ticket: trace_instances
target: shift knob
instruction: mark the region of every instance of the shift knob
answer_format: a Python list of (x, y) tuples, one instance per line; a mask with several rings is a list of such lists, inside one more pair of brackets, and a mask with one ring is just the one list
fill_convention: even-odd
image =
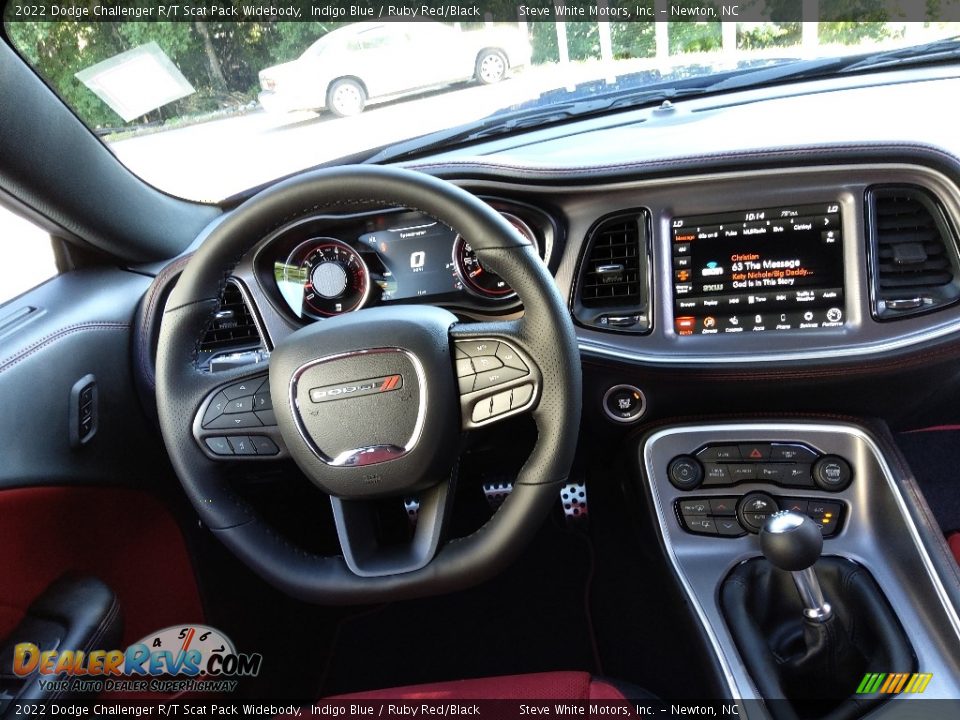
[(808, 620), (820, 623), (825, 622), (832, 616), (831, 608), (824, 598), (820, 584), (813, 567), (821, 555), (823, 544), (822, 534), (818, 526), (806, 515), (790, 511), (781, 511), (770, 516), (760, 530), (759, 537), (762, 552), (768, 561), (777, 568), (791, 573), (804, 607), (803, 614)]
[(792, 511), (780, 511), (770, 516), (759, 532), (759, 538), (762, 552), (768, 561), (777, 568), (787, 571), (801, 571), (814, 565), (821, 555), (823, 544), (822, 534), (818, 526), (808, 516)]

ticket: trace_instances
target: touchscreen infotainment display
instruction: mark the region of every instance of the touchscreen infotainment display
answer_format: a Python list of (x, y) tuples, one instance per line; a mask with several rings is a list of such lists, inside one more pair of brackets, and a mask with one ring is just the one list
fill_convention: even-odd
[(840, 209), (837, 203), (760, 209), (673, 219), (671, 238), (675, 330), (680, 336), (803, 330), (842, 327), (845, 321), (843, 252)]

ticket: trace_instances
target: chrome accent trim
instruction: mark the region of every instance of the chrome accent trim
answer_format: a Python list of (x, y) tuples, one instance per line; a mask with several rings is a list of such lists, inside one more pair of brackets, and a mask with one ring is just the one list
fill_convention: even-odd
[[(418, 358), (408, 350), (396, 347), (366, 349), (331, 355), (307, 362), (296, 369), (289, 382), (288, 391), (290, 405), (294, 410), (293, 414), (294, 422), (300, 436), (317, 458), (327, 465), (335, 467), (351, 467), (377, 464), (402, 457), (410, 452), (419, 442), (424, 427), (428, 397), (425, 372)], [(417, 418), (410, 437), (401, 448), (393, 445), (366, 446), (345, 451), (332, 458), (326, 455), (314, 442), (304, 425), (297, 400), (297, 387), (300, 377), (309, 369), (325, 363), (352, 357), (376, 354), (381, 353), (399, 353), (405, 355), (412, 365), (417, 376), (419, 387), (419, 402)]]
[(787, 510), (783, 510), (773, 513), (764, 527), (765, 532), (776, 534), (782, 534), (789, 530), (799, 527), (803, 522), (803, 517), (798, 513)]
[[(780, 436), (793, 436), (796, 440), (817, 446), (810, 438), (812, 434), (839, 434), (848, 436), (863, 444), (879, 467), (885, 482), (936, 596), (940, 603), (955, 638), (954, 647), (960, 642), (960, 619), (924, 545), (918, 530), (886, 459), (874, 441), (860, 428), (850, 425), (778, 423), (764, 423), (677, 425), (652, 434), (641, 449), (642, 461), (658, 522), (658, 526), (669, 561), (714, 650), (732, 697), (743, 699), (750, 698), (738, 684), (731, 663), (736, 664), (756, 698), (761, 697), (748, 675), (737, 650), (732, 644), (725, 652), (704, 608), (704, 602), (717, 602), (716, 591), (709, 597), (698, 597), (681, 565), (667, 529), (672, 513), (672, 507), (665, 508), (656, 479), (663, 475), (654, 466), (650, 450), (657, 441), (676, 435), (703, 433), (719, 436), (730, 433), (740, 433), (754, 440), (772, 436), (771, 441), (780, 441)], [(746, 559), (760, 555), (758, 548), (742, 544), (730, 547), (731, 566)], [(928, 638), (920, 648), (934, 655), (938, 667), (949, 669), (944, 656), (928, 647), (932, 643)], [(937, 630), (937, 637), (942, 637), (945, 629), (926, 626), (914, 629), (913, 635), (918, 643), (925, 638), (917, 634), (922, 630)], [(851, 518), (838, 538), (854, 533), (850, 527)], [(874, 564), (880, 568), (885, 560), (881, 556)], [(845, 497), (839, 493), (829, 497)]]
[(252, 295), (243, 280), (237, 277), (231, 275), (225, 281), (237, 287), (248, 310), (256, 328), (260, 339), (260, 345), (268, 356), (271, 350), (269, 337), (261, 320), (258, 305), (254, 303)]
[[(647, 400), (644, 392), (635, 386), (628, 384), (618, 384), (608, 389), (605, 393), (602, 399), (602, 408), (605, 415), (612, 421), (622, 424), (631, 424), (637, 422), (645, 415), (647, 407)], [(629, 390), (640, 394), (640, 408), (638, 413), (634, 416), (630, 418), (622, 418), (615, 415), (608, 410), (607, 401), (611, 394), (622, 389)]]
[(832, 615), (831, 606), (826, 601), (818, 578), (812, 566), (800, 571), (792, 572), (791, 574), (804, 607), (803, 614), (805, 618), (818, 622), (826, 622)]

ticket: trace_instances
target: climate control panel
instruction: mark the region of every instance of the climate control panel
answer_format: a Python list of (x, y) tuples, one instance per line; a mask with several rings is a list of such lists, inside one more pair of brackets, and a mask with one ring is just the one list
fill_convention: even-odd
[(667, 476), (671, 484), (679, 490), (691, 491), (701, 487), (717, 487), (734, 486), (740, 483), (767, 483), (782, 487), (808, 488), (836, 492), (846, 489), (853, 478), (853, 470), (849, 462), (838, 455), (823, 455), (803, 443), (753, 442), (732, 444), (707, 444), (692, 454), (674, 457), (667, 466)]
[(776, 496), (756, 490), (741, 496), (717, 496), (684, 498), (675, 501), (676, 514), (681, 525), (686, 531), (694, 534), (724, 537), (741, 537), (749, 533), (757, 534), (770, 515), (781, 510), (790, 510), (808, 515), (820, 528), (824, 538), (832, 537), (841, 530), (846, 513), (844, 503), (812, 497)]

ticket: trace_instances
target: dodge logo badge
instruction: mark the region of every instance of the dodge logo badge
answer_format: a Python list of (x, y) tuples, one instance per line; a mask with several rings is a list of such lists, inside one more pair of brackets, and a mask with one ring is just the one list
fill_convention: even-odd
[(403, 385), (403, 379), (400, 374), (392, 375), (309, 389), (309, 397), (312, 402), (317, 403), (378, 393), (388, 392), (401, 389)]

